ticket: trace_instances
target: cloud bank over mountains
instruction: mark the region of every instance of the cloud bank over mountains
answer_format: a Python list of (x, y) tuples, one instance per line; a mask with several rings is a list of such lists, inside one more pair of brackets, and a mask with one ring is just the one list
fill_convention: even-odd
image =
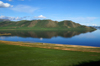
[[(12, 21), (17, 21), (22, 20), (29, 19), (31, 20), (35, 18), (40, 19), (45, 19), (46, 17), (42, 15), (36, 17), (35, 15), (35, 17), (31, 16), (18, 17), (14, 17), (6, 16), (1, 15), (0, 18), (1, 19), (8, 19)], [(31, 18), (32, 19), (30, 19), (30, 18)]]
[(0, 19), (4, 19), (15, 20), (21, 20), (26, 18), (28, 17), (13, 17), (5, 16), (1, 15), (0, 18)]

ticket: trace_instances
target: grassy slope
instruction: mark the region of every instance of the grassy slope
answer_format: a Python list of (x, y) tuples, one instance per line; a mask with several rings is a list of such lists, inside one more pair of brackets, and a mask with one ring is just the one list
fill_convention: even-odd
[(62, 50), (46, 49), (39, 48), (27, 47), (22, 46), (8, 45), (0, 42), (0, 66), (67, 66), (76, 65), (80, 63), (80, 62), (84, 62), (85, 60), (85, 62), (94, 61), (100, 60), (100, 53), (86, 52), (69, 51)]
[(88, 30), (93, 29), (93, 30), (95, 29), (91, 28), (78, 24), (71, 21), (67, 21), (69, 20), (59, 22), (50, 20), (35, 20), (31, 21), (23, 20), (22, 21), (14, 22), (10, 21), (0, 22), (0, 29), (19, 29), (17, 30), (22, 29), (33, 29), (46, 30), (63, 30), (61, 29), (65, 30), (69, 28), (72, 29), (90, 29)]

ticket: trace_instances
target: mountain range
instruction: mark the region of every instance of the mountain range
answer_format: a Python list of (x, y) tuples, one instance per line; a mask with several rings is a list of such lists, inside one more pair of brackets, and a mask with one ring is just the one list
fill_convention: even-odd
[(33, 20), (29, 21), (27, 20), (23, 20), (15, 22), (16, 21), (11, 21), (7, 20), (9, 21), (4, 21), (0, 22), (0, 29), (63, 29), (74, 28), (78, 28), (91, 29), (96, 29), (94, 28), (83, 25), (81, 25), (78, 23), (73, 22), (69, 20), (59, 21), (61, 22), (49, 20)]
[(0, 22), (7, 21), (11, 21), (8, 19), (0, 19)]

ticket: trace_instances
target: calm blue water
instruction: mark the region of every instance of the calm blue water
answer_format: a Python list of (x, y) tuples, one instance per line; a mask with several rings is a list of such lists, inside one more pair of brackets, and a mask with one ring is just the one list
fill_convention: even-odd
[[(61, 33), (55, 32), (20, 32), (16, 33), (12, 32), (13, 35), (9, 36), (0, 36), (0, 40), (9, 41), (15, 41), (30, 42), (34, 42), (49, 43), (62, 44), (77, 45), (92, 46), (100, 47), (100, 30), (95, 30), (97, 31), (83, 33), (73, 32), (65, 32)], [(38, 34), (39, 33), (41, 34)]]

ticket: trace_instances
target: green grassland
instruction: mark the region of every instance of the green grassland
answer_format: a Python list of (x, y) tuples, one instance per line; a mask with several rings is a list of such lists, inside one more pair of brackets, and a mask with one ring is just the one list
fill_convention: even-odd
[[(13, 45), (9, 45), (5, 43), (0, 42), (0, 66), (75, 66), (79, 65), (80, 66), (80, 64), (85, 65), (81, 63), (83, 63), (83, 62), (87, 63), (91, 62), (91, 65), (93, 62), (97, 62), (100, 63), (100, 53), (94, 52), (87, 52), (75, 51), (65, 50), (53, 49), (39, 48), (33, 47), (23, 46)], [(95, 64), (95, 66), (99, 66), (97, 65)]]

